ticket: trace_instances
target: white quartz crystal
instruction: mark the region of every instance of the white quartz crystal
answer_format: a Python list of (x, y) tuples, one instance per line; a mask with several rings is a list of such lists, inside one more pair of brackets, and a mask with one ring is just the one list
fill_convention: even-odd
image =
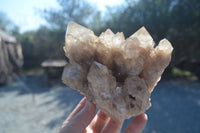
[(168, 65), (171, 59), (171, 55), (173, 48), (168, 40), (164, 39), (154, 48), (154, 42), (152, 38), (145, 28), (143, 27), (126, 39), (121, 31), (115, 34), (109, 29), (104, 32), (98, 37), (91, 30), (73, 22), (69, 22), (66, 34), (65, 43), (65, 52), (70, 61), (65, 67), (62, 78), (63, 82), (72, 88), (78, 90), (94, 103), (100, 109), (112, 117), (118, 119), (129, 119), (130, 117), (138, 115), (144, 112), (151, 106), (150, 99), (150, 95), (158, 81), (159, 81), (164, 70)]

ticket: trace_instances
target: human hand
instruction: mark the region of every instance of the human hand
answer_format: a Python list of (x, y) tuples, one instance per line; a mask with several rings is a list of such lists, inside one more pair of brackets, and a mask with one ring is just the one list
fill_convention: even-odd
[[(101, 111), (97, 111), (99, 112), (95, 115), (96, 108), (95, 105), (90, 102), (85, 99), (87, 98), (83, 98), (72, 112), (64, 122), (61, 128), (59, 133), (120, 133), (123, 123), (123, 121), (117, 120), (115, 120), (111, 118), (103, 112)], [(147, 120), (147, 115), (143, 113), (143, 114), (140, 115), (135, 117), (133, 120), (128, 126), (124, 132), (125, 133), (141, 133), (143, 129), (146, 124)]]

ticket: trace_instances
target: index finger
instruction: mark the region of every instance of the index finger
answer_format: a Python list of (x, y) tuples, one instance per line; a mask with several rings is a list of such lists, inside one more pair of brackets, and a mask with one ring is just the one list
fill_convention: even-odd
[(77, 107), (67, 119), (63, 124), (63, 126), (61, 128), (59, 133), (79, 133), (84, 131), (86, 127), (87, 127), (94, 117), (96, 109), (95, 105), (92, 103), (88, 101), (86, 102), (85, 103), (83, 99), (84, 106), (82, 108), (82, 105), (79, 106), (79, 104)]
[(85, 96), (78, 104), (76, 107), (68, 117), (63, 124), (68, 122), (69, 121), (79, 112), (81, 111), (79, 110), (82, 110), (85, 105), (85, 104), (87, 100)]

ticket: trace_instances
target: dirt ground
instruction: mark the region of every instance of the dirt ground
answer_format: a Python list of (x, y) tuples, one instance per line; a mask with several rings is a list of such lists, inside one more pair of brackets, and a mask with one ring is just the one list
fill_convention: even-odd
[[(19, 77), (17, 81), (9, 85), (0, 87), (0, 133), (56, 133), (59, 127), (67, 116), (73, 109), (79, 101), (83, 96), (79, 92), (75, 91), (64, 85), (60, 83), (53, 83), (48, 81), (44, 76), (36, 75), (27, 75)], [(143, 132), (144, 133), (200, 133), (200, 114), (199, 116), (200, 108), (200, 83), (193, 81), (161, 81), (155, 89), (151, 97), (152, 106), (147, 112), (149, 120)], [(124, 130), (132, 119), (125, 121), (122, 130)]]

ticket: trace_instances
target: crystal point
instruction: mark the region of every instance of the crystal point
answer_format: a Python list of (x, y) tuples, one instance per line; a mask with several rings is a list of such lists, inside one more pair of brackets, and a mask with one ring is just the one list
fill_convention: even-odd
[(62, 78), (63, 82), (72, 88), (78, 90), (94, 103), (98, 108), (102, 110), (110, 116), (117, 119), (123, 120), (141, 114), (151, 107), (150, 99), (150, 95), (158, 81), (159, 81), (164, 70), (168, 65), (171, 59), (171, 55), (173, 48), (168, 40), (165, 39), (161, 40), (157, 47), (154, 48), (154, 41), (146, 29), (142, 27), (131, 36), (125, 40), (123, 33), (119, 32), (114, 34), (109, 28), (98, 37), (94, 35), (93, 31), (73, 22), (69, 22), (65, 40), (65, 50), (66, 56), (70, 59), (70, 63), (67, 64), (64, 70)]

